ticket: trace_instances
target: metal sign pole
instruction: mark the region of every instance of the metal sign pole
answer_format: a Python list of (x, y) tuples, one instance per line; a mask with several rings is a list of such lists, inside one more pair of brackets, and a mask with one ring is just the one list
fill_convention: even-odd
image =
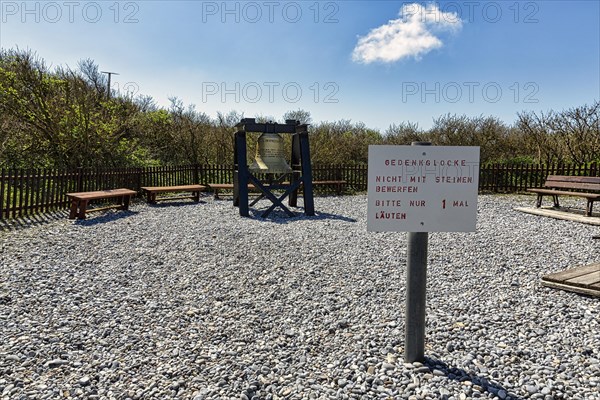
[[(406, 295), (405, 352), (405, 362), (424, 361), (425, 325), (426, 307), (426, 282), (427, 268), (428, 236), (428, 232), (408, 232), (407, 259)], [(412, 146), (423, 146), (432, 145), (429, 142), (413, 142)]]
[(417, 361), (423, 362), (424, 358), (425, 326), (426, 304), (426, 283), (428, 240), (428, 232), (408, 232), (406, 296), (405, 361), (411, 363)]

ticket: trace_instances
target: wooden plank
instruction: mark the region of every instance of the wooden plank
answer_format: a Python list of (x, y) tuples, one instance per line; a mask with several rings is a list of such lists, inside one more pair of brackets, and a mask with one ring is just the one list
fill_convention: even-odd
[(541, 281), (544, 286), (600, 297), (600, 263), (596, 263), (588, 265), (581, 266), (543, 276)]
[(18, 188), (19, 186), (18, 208), (18, 216), (21, 217), (23, 216), (23, 209), (25, 206), (24, 201), (25, 179), (25, 172), (22, 168), (19, 171), (19, 181)]
[(58, 169), (51, 169), (52, 186), (51, 197), (51, 205), (52, 209), (56, 209), (57, 200), (59, 195), (58, 192)]
[(34, 189), (35, 196), (32, 196), (33, 200), (33, 206), (32, 211), (34, 214), (38, 212), (40, 204), (40, 174), (38, 169), (34, 169), (31, 174), (35, 174), (35, 178), (32, 182), (32, 185), (35, 190)]
[[(208, 185), (210, 189), (225, 190), (233, 190), (234, 186), (233, 184), (223, 184), (209, 183)], [(255, 189), (255, 186), (252, 184), (248, 184), (248, 189)]]
[(50, 204), (51, 208), (55, 210), (56, 206), (58, 195), (57, 183), (58, 169), (51, 168), (53, 169), (50, 170), (52, 181), (51, 191)]
[(600, 191), (600, 184), (596, 183), (586, 183), (576, 182), (554, 181), (550, 182), (546, 181), (545, 187), (552, 188), (568, 189), (579, 190), (587, 190)]
[(26, 176), (24, 184), (25, 185), (24, 190), (25, 190), (24, 197), (24, 202), (23, 206), (25, 215), (29, 215), (33, 212), (30, 211), (30, 206), (31, 208), (33, 204), (32, 197), (31, 199), (33, 192), (31, 189), (32, 177), (32, 171), (31, 169), (26, 171)]
[(322, 181), (313, 181), (312, 184), (315, 185), (345, 185), (347, 182), (344, 180), (324, 180)]
[(572, 182), (587, 183), (591, 183), (600, 184), (600, 177), (588, 176), (577, 176), (555, 175), (549, 175), (547, 178), (548, 181), (557, 181)]
[(600, 199), (600, 193), (573, 192), (569, 191), (564, 191), (552, 189), (547, 189), (535, 188), (533, 189), (528, 189), (529, 192), (545, 194), (552, 195), (560, 195), (580, 197), (595, 199)]
[(0, 220), (4, 219), (5, 199), (5, 181), (6, 177), (5, 170), (3, 167), (1, 171), (0, 184)]
[(567, 270), (554, 273), (545, 276), (541, 279), (558, 282), (563, 281), (575, 278), (595, 272), (600, 274), (600, 263), (597, 263), (589, 265), (572, 268)]
[(118, 189), (106, 190), (101, 191), (87, 192), (71, 193), (67, 193), (68, 198), (74, 198), (82, 200), (90, 200), (97, 199), (110, 198), (124, 196), (134, 196), (138, 193), (129, 189), (122, 188)]
[(200, 185), (180, 185), (178, 186), (152, 187), (142, 187), (141, 189), (145, 191), (157, 193), (168, 192), (173, 192), (196, 191), (202, 191), (206, 189), (206, 186)]
[(27, 200), (27, 214), (31, 215), (34, 214), (35, 204), (35, 196), (36, 192), (35, 187), (35, 169), (29, 169), (28, 171), (26, 196)]
[(600, 287), (596, 288), (587, 288), (570, 285), (554, 282), (546, 281), (542, 281), (542, 285), (548, 287), (572, 292), (589, 295), (597, 297), (600, 297)]
[(600, 177), (590, 176), (576, 176), (554, 175), (548, 175), (548, 176), (544, 185), (546, 187), (551, 187), (563, 189), (584, 190), (600, 191)]
[(190, 199), (194, 200), (197, 198), (194, 196), (172, 196), (168, 197), (164, 197), (156, 198), (154, 200), (155, 202), (162, 201), (168, 201), (179, 200)]
[[(13, 212), (12, 213), (12, 218), (15, 219), (16, 217), (17, 204), (16, 203), (17, 198), (16, 187), (17, 183), (16, 182), (17, 176), (17, 172), (14, 168), (13, 170), (12, 177), (12, 208)], [(9, 189), (11, 188), (10, 184), (11, 182), (9, 179)], [(10, 198), (10, 189), (9, 191), (9, 200)]]
[(43, 168), (40, 172), (42, 174), (40, 178), (41, 202), (41, 207), (40, 211), (44, 212), (48, 212), (48, 185), (47, 172), (47, 168)]
[(593, 216), (586, 216), (585, 211), (573, 210), (569, 210), (569, 212), (560, 209), (548, 208), (543, 207), (539, 208), (518, 207), (513, 209), (514, 210), (530, 214), (541, 216), (549, 217), (562, 220), (577, 222), (591, 225), (600, 226), (600, 219), (597, 215)]
[(596, 269), (598, 270), (570, 279), (566, 280), (565, 283), (584, 287), (588, 287), (595, 284), (600, 283), (600, 268)]
[(67, 172), (68, 171), (64, 170), (58, 172), (58, 195), (59, 193), (58, 200), (58, 204), (60, 208), (61, 208), (65, 207), (66, 203), (66, 199), (67, 199), (64, 193), (66, 192), (66, 186)]

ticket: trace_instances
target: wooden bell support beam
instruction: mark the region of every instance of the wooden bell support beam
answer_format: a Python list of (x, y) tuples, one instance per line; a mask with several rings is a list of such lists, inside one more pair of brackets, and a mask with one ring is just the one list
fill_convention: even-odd
[[(307, 128), (306, 124), (296, 125), (296, 132), (292, 138), (292, 155), (291, 159), (293, 172), (291, 181), (293, 183), (301, 179), (303, 186), (305, 215), (314, 216), (314, 203), (312, 181), (312, 170), (311, 166), (309, 142)], [(297, 207), (298, 188), (289, 195), (289, 205), (293, 207)]]
[(238, 130), (235, 134), (234, 153), (234, 190), (233, 205), (239, 207), (240, 216), (249, 216), (248, 195), (248, 176), (249, 172), (247, 166), (247, 155), (246, 134), (245, 130)]

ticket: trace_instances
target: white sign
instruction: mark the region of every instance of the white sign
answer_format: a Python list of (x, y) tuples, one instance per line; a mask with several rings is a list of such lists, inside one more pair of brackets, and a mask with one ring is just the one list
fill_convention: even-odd
[(369, 148), (368, 171), (368, 210), (367, 231), (440, 232), (464, 232), (475, 231), (476, 225), (479, 166), (479, 147), (445, 146), (408, 146), (372, 145)]

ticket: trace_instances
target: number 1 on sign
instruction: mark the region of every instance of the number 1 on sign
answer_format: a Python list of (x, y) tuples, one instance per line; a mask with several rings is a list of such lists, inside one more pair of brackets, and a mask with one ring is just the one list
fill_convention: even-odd
[(446, 207), (446, 201), (444, 198), (442, 201), (442, 208), (445, 209)]

